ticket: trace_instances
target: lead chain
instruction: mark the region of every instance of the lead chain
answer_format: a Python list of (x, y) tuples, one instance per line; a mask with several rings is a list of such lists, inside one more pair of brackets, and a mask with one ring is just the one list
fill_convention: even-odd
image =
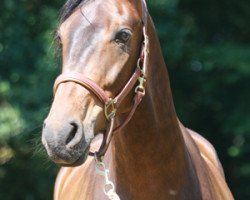
[(104, 194), (108, 197), (109, 200), (120, 200), (120, 199), (118, 195), (115, 191), (115, 187), (113, 182), (109, 179), (109, 171), (106, 167), (103, 161), (98, 160), (96, 156), (95, 157), (95, 163), (96, 161), (95, 167), (96, 171), (99, 175), (104, 176), (105, 180), (105, 185), (104, 183), (103, 190)]

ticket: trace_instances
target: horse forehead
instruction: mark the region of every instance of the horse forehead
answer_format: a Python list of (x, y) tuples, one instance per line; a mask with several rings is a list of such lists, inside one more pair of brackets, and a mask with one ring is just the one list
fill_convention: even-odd
[(110, 0), (102, 1), (104, 0), (94, 1), (85, 5), (82, 5), (72, 13), (70, 17), (63, 22), (59, 29), (61, 35), (65, 34), (70, 31), (76, 31), (77, 27), (82, 29), (90, 26), (97, 28), (98, 27), (102, 28), (107, 27), (120, 26), (118, 25), (128, 26), (132, 28), (137, 25), (141, 21), (138, 13), (135, 7), (128, 1), (118, 1)]

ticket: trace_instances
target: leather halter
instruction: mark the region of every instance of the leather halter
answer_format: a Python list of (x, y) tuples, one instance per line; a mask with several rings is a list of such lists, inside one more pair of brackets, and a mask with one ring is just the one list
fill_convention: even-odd
[[(130, 78), (127, 83), (118, 95), (114, 98), (110, 98), (102, 88), (98, 86), (95, 82), (82, 74), (78, 72), (63, 73), (57, 77), (55, 81), (53, 90), (55, 95), (58, 88), (61, 83), (70, 82), (74, 82), (82, 86), (87, 89), (98, 97), (98, 98), (104, 105), (104, 113), (109, 123), (106, 130), (103, 134), (103, 140), (101, 145), (98, 151), (94, 153), (90, 152), (89, 155), (93, 156), (95, 155), (98, 159), (105, 155), (112, 138), (113, 134), (121, 129), (129, 122), (133, 115), (137, 107), (145, 94), (145, 90), (146, 74), (147, 59), (149, 51), (148, 48), (148, 38), (146, 30), (147, 28), (147, 21), (148, 13), (146, 4), (145, 0), (142, 0), (142, 8), (143, 14), (142, 18), (143, 28), (143, 35), (144, 39), (141, 50), (141, 55), (137, 62), (137, 66), (134, 72)], [(123, 123), (118, 126), (119, 127), (114, 128), (114, 119), (116, 115), (116, 111), (117, 109), (125, 98), (131, 91), (134, 87), (135, 87), (135, 91), (133, 106), (130, 112), (127, 116)], [(139, 84), (136, 86), (135, 85), (138, 80)]]

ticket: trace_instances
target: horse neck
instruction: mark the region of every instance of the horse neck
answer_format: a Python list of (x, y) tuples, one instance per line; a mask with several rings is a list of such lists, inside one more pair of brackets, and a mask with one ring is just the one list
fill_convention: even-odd
[(148, 195), (158, 191), (161, 184), (169, 195), (177, 195), (177, 192), (186, 188), (186, 193), (192, 187), (199, 187), (197, 181), (197, 177), (195, 173), (187, 151), (175, 111), (167, 72), (163, 57), (161, 53), (159, 41), (152, 42), (150, 49), (154, 49), (154, 54), (150, 54), (147, 79), (146, 95), (134, 115), (129, 124), (122, 130), (114, 136), (114, 140), (112, 144), (112, 153), (114, 168), (116, 176), (117, 187), (124, 196), (131, 198), (136, 195), (137, 199), (149, 199), (156, 198)]

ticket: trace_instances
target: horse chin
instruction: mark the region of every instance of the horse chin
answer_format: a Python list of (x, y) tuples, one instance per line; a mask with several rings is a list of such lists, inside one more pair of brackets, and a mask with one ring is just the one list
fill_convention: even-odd
[(87, 160), (88, 156), (88, 152), (83, 154), (74, 162), (72, 163), (55, 163), (62, 167), (76, 167), (82, 165)]
[(87, 160), (89, 153), (90, 145), (88, 145), (83, 151), (82, 149), (82, 154), (81, 152), (80, 156), (76, 157), (72, 156), (70, 159), (58, 158), (57, 156), (53, 155), (49, 155), (49, 158), (56, 164), (62, 167), (76, 167), (81, 165)]

